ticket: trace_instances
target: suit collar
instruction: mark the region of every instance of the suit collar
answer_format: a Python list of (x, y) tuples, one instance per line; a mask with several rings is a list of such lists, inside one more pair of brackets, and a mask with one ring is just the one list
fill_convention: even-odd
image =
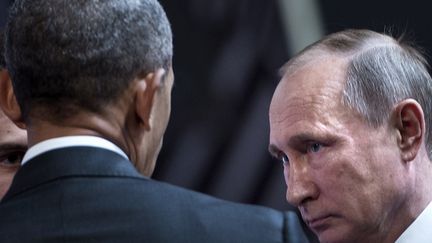
[(6, 201), (16, 195), (23, 192), (45, 183), (62, 178), (68, 177), (85, 176), (108, 176), (145, 178), (138, 173), (130, 161), (117, 153), (106, 149), (91, 147), (71, 147), (52, 150), (41, 154), (35, 157), (22, 166), (16, 175), (9, 190), (1, 201)]
[(40, 154), (44, 153), (48, 151), (67, 147), (80, 146), (93, 147), (97, 147), (107, 149), (117, 153), (128, 159), (127, 155), (117, 146), (113, 143), (101, 137), (93, 136), (85, 136), (82, 135), (78, 136), (68, 136), (58, 137), (50, 139), (45, 140), (36, 144), (29, 148), (24, 157), (22, 161), (22, 166), (28, 161)]

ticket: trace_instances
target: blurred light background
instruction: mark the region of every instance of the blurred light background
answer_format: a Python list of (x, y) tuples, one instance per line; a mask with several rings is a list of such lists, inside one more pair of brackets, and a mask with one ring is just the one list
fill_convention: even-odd
[[(176, 77), (172, 103), (172, 117), (165, 137), (164, 144), (155, 172), (154, 178), (233, 201), (264, 205), (283, 210), (291, 209), (285, 200), (285, 187), (281, 163), (270, 158), (267, 151), (269, 130), (267, 113), (272, 94), (279, 80), (278, 69), (296, 52), (325, 34), (349, 28), (363, 28), (400, 34), (404, 32), (429, 53), (432, 47), (431, 19), (427, 1), (371, 0), (356, 1), (336, 0), (191, 0), (160, 0), (165, 9), (172, 24), (174, 35), (174, 69)], [(0, 0), (0, 26), (5, 26), (7, 8), (12, 1)]]

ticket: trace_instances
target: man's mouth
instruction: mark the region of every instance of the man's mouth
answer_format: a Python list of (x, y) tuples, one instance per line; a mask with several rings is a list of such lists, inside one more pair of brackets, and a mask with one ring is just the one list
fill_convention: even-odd
[(332, 219), (334, 218), (334, 216), (330, 214), (325, 214), (325, 215), (314, 217), (310, 217), (309, 219), (305, 219), (305, 221), (309, 227), (310, 228), (315, 232), (318, 233), (330, 227)]

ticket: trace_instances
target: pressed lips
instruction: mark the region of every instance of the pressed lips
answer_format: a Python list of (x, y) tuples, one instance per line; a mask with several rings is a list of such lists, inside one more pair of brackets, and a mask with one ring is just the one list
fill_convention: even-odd
[(327, 214), (325, 215), (307, 219), (305, 219), (305, 221), (310, 228), (317, 232), (323, 231), (329, 227), (330, 227), (330, 222), (329, 222), (333, 217), (333, 215)]

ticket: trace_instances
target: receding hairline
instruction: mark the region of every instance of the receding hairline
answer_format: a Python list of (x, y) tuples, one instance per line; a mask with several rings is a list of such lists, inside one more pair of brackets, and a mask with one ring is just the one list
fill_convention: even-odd
[(297, 70), (316, 59), (320, 59), (332, 57), (345, 59), (350, 62), (361, 54), (372, 50), (376, 48), (402, 48), (399, 43), (399, 41), (391, 36), (368, 30), (347, 30), (345, 31), (337, 32), (329, 35), (318, 41), (308, 46), (285, 63), (279, 70), (280, 77), (289, 76)]

